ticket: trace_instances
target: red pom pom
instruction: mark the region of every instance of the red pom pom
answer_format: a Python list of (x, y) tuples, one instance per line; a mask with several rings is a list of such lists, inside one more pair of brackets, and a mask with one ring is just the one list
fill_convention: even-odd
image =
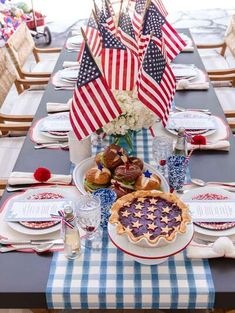
[(163, 160), (163, 159), (159, 161), (160, 166), (165, 166), (166, 164), (166, 160)]
[(191, 143), (191, 144), (198, 145), (206, 145), (206, 137), (201, 135), (196, 135), (192, 138)]
[(40, 167), (42, 168), (37, 168), (34, 173), (34, 177), (37, 181), (41, 182), (45, 182), (49, 180), (51, 177), (51, 172), (46, 168)]

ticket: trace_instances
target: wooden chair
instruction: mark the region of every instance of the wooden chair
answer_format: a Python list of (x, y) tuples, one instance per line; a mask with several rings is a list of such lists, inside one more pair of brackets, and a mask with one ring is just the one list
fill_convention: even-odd
[(227, 111), (225, 114), (226, 117), (228, 121), (228, 125), (229, 125), (233, 133), (235, 134), (235, 110), (233, 111)]
[(7, 180), (0, 180), (0, 198), (1, 198), (5, 189), (7, 184)]
[(197, 45), (200, 54), (203, 62), (207, 70), (208, 75), (211, 81), (215, 88), (215, 91), (223, 109), (226, 116), (226, 112), (230, 112), (231, 110), (235, 110), (235, 45), (235, 15), (231, 16), (231, 21), (227, 29), (223, 42), (216, 44)]
[[(18, 87), (21, 88), (22, 81), (22, 79), (17, 79), (17, 74), (14, 68), (6, 50), (1, 47), (0, 52), (0, 124), (0, 179), (7, 179), (9, 175), (12, 170), (16, 160), (21, 148), (24, 141), (24, 137), (30, 126), (34, 115), (16, 115), (18, 105), (23, 104), (27, 101), (28, 107), (27, 112), (31, 111), (30, 110), (29, 105), (31, 104), (28, 100), (27, 94), (34, 91), (26, 91), (18, 96), (16, 89), (12, 94), (12, 89), (14, 89), (14, 83), (18, 84)], [(7, 113), (7, 108), (9, 108), (9, 103), (13, 105), (12, 111), (16, 113), (14, 115), (10, 114), (5, 114), (3, 108)], [(17, 135), (17, 137), (9, 138), (10, 135), (12, 137)], [(11, 96), (15, 96), (12, 98)]]
[[(29, 83), (29, 85), (34, 84), (35, 86), (35, 79), (40, 79), (44, 78), (47, 83), (55, 64), (56, 58), (53, 62), (47, 59), (47, 60), (40, 62), (40, 54), (43, 53), (49, 54), (54, 53), (58, 53), (62, 50), (59, 48), (53, 48), (41, 49), (36, 47), (34, 41), (28, 28), (25, 23), (22, 23), (17, 29), (14, 34), (10, 37), (6, 43), (6, 47), (8, 51), (20, 79), (27, 80)], [(31, 71), (25, 68), (26, 62), (33, 53), (36, 64), (33, 70)]]

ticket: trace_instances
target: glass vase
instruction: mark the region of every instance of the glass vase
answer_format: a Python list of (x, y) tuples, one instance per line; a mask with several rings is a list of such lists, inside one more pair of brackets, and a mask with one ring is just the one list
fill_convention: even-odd
[(132, 156), (134, 153), (134, 143), (133, 145), (134, 139), (134, 131), (129, 130), (125, 135), (112, 135), (112, 143), (120, 146), (125, 149), (128, 154), (128, 155)]

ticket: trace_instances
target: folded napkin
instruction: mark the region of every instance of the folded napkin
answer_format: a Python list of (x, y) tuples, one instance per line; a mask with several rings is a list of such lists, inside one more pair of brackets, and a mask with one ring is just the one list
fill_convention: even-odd
[(207, 144), (196, 145), (194, 144), (188, 143), (188, 150), (194, 150), (192, 149), (203, 150), (214, 150), (225, 151), (229, 151), (230, 149), (230, 142), (227, 140), (222, 140), (212, 143), (208, 142)]
[(191, 82), (186, 79), (182, 79), (177, 82), (177, 85), (176, 90), (205, 90), (209, 89), (209, 82)]
[(194, 51), (194, 47), (192, 46), (187, 46), (181, 51), (184, 52), (193, 52)]
[(63, 68), (78, 67), (79, 66), (79, 62), (69, 61), (64, 61), (63, 66)]
[(213, 243), (207, 245), (199, 244), (195, 242), (192, 242), (188, 247), (186, 251), (188, 259), (189, 258), (199, 259), (204, 258), (216, 258), (220, 257), (235, 258), (235, 248), (233, 244), (232, 240), (227, 237), (220, 237)]
[(69, 99), (67, 103), (58, 103), (48, 102), (47, 105), (47, 112), (50, 113), (60, 112), (69, 111), (71, 106), (72, 100), (73, 99)]
[[(37, 184), (41, 182), (37, 180), (34, 177), (34, 173), (26, 172), (12, 172), (8, 180), (8, 184), (11, 185), (30, 184)], [(60, 184), (67, 185), (71, 183), (72, 177), (71, 175), (67, 175), (51, 174), (51, 177), (44, 183), (51, 184)]]

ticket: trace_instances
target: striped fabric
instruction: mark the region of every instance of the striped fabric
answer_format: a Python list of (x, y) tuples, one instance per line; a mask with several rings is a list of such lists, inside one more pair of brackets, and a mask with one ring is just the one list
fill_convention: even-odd
[[(139, 309), (189, 309), (212, 308), (214, 304), (214, 288), (209, 265), (207, 260), (193, 260), (187, 259), (185, 253), (180, 253), (170, 258), (165, 262), (159, 265), (146, 266), (135, 262), (111, 244), (106, 234), (104, 234), (103, 241), (103, 246), (101, 251), (97, 251), (86, 249), (81, 258), (74, 261), (68, 261), (61, 252), (54, 254), (48, 279), (46, 294), (48, 308), (55, 309)], [(136, 155), (143, 158), (145, 162), (152, 164), (151, 141), (151, 136), (148, 130), (143, 130), (134, 136), (134, 146)], [(94, 153), (98, 153), (95, 148)]]

